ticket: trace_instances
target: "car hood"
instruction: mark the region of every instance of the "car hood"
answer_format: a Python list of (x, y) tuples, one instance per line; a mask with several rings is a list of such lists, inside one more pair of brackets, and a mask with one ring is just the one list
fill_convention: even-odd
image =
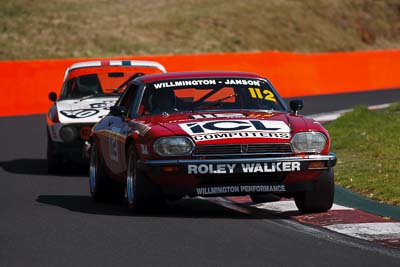
[(102, 97), (90, 98), (81, 100), (77, 99), (61, 100), (56, 103), (58, 115), (59, 119), (61, 123), (94, 123), (98, 122), (101, 118), (105, 117), (109, 112), (110, 107), (113, 106), (118, 99), (118, 96), (108, 96), (106, 97)]
[(308, 122), (309, 119), (282, 112), (261, 112), (241, 111), (239, 112), (213, 113), (187, 113), (173, 114), (165, 116), (153, 116), (147, 119), (147, 122), (152, 124), (154, 128), (152, 132), (165, 132), (167, 130), (173, 135), (180, 135), (191, 136), (195, 143), (200, 144), (221, 144), (229, 142), (232, 143), (263, 143), (267, 142), (284, 143), (290, 142), (291, 138), (296, 132), (303, 131), (318, 130), (323, 127), (317, 123)]

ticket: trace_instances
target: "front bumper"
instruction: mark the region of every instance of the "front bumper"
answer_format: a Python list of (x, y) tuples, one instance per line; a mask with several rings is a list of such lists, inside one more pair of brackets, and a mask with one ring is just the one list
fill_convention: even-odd
[[(307, 179), (307, 174), (317, 174), (321, 171), (330, 169), (336, 165), (336, 153), (330, 153), (327, 155), (314, 155), (283, 157), (263, 158), (188, 159), (147, 160), (138, 162), (139, 169), (154, 179), (151, 179), (161, 186), (167, 194), (177, 194), (195, 196), (243, 195), (257, 193), (268, 193), (272, 192), (281, 193), (288, 193), (300, 191), (312, 190), (312, 180), (319, 175), (313, 175), (311, 179)], [(290, 183), (285, 178), (293, 174), (299, 178), (291, 179)]]
[[(180, 166), (187, 170), (186, 174), (210, 174), (243, 173), (253, 173), (248, 168), (243, 168), (250, 164), (255, 164), (254, 167), (257, 168), (257, 172), (269, 172), (292, 171), (319, 170), (328, 169), (336, 165), (336, 154), (331, 152), (329, 155), (316, 155), (298, 156), (284, 157), (262, 158), (235, 158), (213, 159), (182, 159), (160, 160), (153, 160), (139, 161), (138, 163), (141, 168), (147, 171), (155, 170), (155, 168), (165, 166)], [(322, 166), (312, 167), (312, 162), (319, 162), (323, 163)], [(262, 169), (259, 168), (257, 164), (261, 164)], [(201, 167), (198, 166), (208, 166), (199, 168)], [(233, 163), (235, 166), (232, 168)]]

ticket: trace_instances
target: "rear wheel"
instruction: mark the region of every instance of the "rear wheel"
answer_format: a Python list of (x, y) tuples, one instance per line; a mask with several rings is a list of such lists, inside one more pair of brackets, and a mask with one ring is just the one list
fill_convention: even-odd
[(117, 182), (108, 177), (105, 171), (104, 165), (100, 156), (98, 152), (97, 146), (95, 142), (93, 142), (91, 150), (90, 159), (89, 182), (90, 191), (92, 198), (96, 201), (100, 201), (120, 203), (123, 201), (125, 194), (125, 185)]
[(133, 211), (144, 211), (155, 210), (161, 208), (165, 205), (165, 199), (163, 195), (162, 190), (151, 181), (142, 173), (137, 169), (137, 159), (135, 151), (134, 146), (131, 146), (129, 150), (128, 160), (127, 181), (127, 196), (128, 208)]
[(332, 168), (328, 169), (330, 170), (323, 171), (319, 178), (314, 183), (313, 191), (309, 191), (296, 193), (294, 198), (296, 205), (300, 212), (307, 213), (319, 212), (323, 212), (327, 211), (332, 207), (334, 199), (334, 173)]

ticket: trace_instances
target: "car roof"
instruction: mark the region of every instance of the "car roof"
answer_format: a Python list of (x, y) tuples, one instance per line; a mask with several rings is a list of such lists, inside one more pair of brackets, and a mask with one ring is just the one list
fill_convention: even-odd
[(245, 72), (227, 71), (197, 71), (195, 72), (173, 72), (158, 74), (152, 74), (141, 76), (134, 81), (145, 83), (149, 83), (159, 81), (174, 79), (180, 79), (203, 78), (214, 78), (229, 77), (252, 78), (264, 78), (258, 74)]
[(159, 63), (154, 61), (136, 60), (98, 60), (96, 61), (91, 61), (75, 63), (68, 68), (68, 72), (69, 71), (80, 68), (100, 67), (103, 66), (117, 66), (136, 67), (148, 67), (157, 68), (163, 72), (167, 72), (164, 66)]

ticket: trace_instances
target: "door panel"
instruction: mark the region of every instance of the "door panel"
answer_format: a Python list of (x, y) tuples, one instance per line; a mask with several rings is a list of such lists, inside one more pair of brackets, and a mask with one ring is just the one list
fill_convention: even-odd
[(99, 125), (96, 126), (96, 136), (98, 139), (99, 152), (104, 161), (106, 165), (106, 167), (108, 167), (106, 163), (109, 161), (109, 144), (108, 146), (109, 141), (108, 140), (109, 136), (108, 127), (109, 123), (111, 120), (111, 118), (107, 117), (101, 121)]
[(109, 134), (110, 132), (108, 148), (109, 146), (109, 167), (113, 174), (117, 176), (123, 176), (124, 171), (124, 165), (125, 157), (123, 153), (123, 149), (126, 139), (127, 134), (125, 130), (124, 132), (125, 126), (125, 119), (121, 116), (114, 116), (112, 122), (109, 127)]

